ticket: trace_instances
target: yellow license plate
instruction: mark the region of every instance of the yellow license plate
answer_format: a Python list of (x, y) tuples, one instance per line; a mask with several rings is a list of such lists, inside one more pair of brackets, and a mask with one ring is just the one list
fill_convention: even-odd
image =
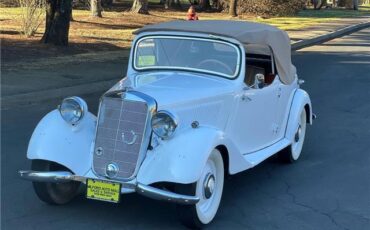
[(92, 179), (87, 179), (87, 190), (86, 197), (90, 199), (92, 199), (110, 202), (118, 203), (120, 200), (121, 184), (119, 183), (115, 183), (111, 182)]

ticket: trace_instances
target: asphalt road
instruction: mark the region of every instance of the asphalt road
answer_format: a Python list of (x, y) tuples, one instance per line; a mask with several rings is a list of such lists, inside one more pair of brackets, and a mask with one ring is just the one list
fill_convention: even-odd
[[(222, 204), (215, 220), (208, 229), (370, 229), (370, 85), (370, 28), (318, 46), (305, 49), (295, 54), (293, 58), (300, 77), (307, 80), (303, 87), (310, 93), (318, 119), (308, 130), (302, 156), (296, 164), (284, 165), (274, 159), (270, 159), (253, 169), (230, 177), (226, 181)], [(57, 105), (58, 101), (51, 101), (44, 104), (2, 111), (1, 168), (2, 175), (1, 198), (2, 229), (183, 229), (176, 219), (175, 208), (173, 204), (158, 202), (133, 194), (123, 196), (119, 205), (84, 199), (83, 194), (68, 206), (49, 206), (39, 201), (34, 193), (30, 182), (20, 180), (15, 171), (29, 168), (29, 163), (26, 159), (27, 144), (35, 126), (42, 116)], [(86, 96), (93, 111), (97, 110), (97, 101), (99, 94)]]

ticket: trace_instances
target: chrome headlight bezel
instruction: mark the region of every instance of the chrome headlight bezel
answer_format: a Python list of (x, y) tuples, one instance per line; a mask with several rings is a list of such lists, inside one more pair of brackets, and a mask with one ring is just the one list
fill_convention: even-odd
[[(167, 139), (172, 138), (174, 134), (178, 125), (178, 121), (177, 117), (168, 111), (164, 110), (161, 110), (154, 114), (151, 121), (151, 124), (153, 132), (159, 137), (163, 139)], [(168, 128), (162, 127), (167, 124)]]
[(63, 99), (62, 103), (58, 106), (58, 109), (60, 114), (64, 121), (65, 121), (69, 124), (74, 125), (78, 124), (83, 118), (88, 110), (86, 102), (81, 98), (76, 96), (72, 96), (74, 97), (70, 97)]

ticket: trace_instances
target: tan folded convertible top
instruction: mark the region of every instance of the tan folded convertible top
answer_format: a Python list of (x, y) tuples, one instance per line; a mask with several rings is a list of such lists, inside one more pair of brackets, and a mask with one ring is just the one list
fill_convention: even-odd
[(286, 32), (275, 27), (265, 24), (241, 21), (211, 20), (188, 21), (178, 20), (145, 26), (140, 29), (135, 31), (134, 34), (139, 34), (145, 32), (175, 31), (182, 32), (192, 32), (215, 35), (233, 38), (244, 44), (257, 44), (270, 46), (273, 52), (277, 70), (281, 81), (286, 84), (291, 84), (295, 79), (296, 69), (291, 62), (291, 49), (290, 40)]

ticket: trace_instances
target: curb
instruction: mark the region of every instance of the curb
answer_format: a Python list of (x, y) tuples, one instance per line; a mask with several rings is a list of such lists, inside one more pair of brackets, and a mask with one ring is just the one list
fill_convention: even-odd
[(303, 40), (293, 43), (291, 46), (292, 51), (295, 51), (300, 49), (318, 44), (320, 44), (333, 39), (358, 31), (365, 28), (370, 27), (370, 22), (365, 22), (350, 26), (343, 28), (342, 28), (333, 32), (309, 39), (305, 40)]
[(1, 100), (1, 109), (7, 109), (10, 107), (15, 107), (35, 104), (40, 102), (49, 100), (58, 99), (62, 100), (67, 96), (93, 94), (91, 93), (96, 93), (100, 91), (103, 92), (109, 89), (121, 79), (113, 79), (111, 80), (107, 80), (95, 82), (92, 83), (73, 86), (56, 89), (51, 89), (28, 93), (2, 97)]

